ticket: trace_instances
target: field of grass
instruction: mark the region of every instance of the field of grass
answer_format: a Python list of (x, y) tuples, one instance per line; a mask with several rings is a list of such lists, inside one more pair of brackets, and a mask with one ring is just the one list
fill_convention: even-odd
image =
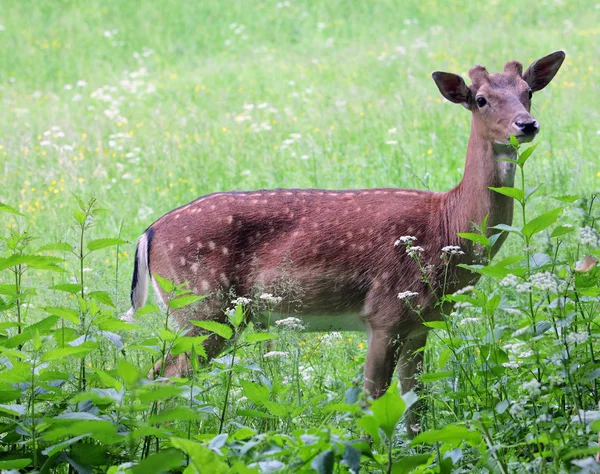
[[(24, 0), (0, 4), (0, 227), (0, 469), (45, 472), (359, 472), (594, 472), (599, 429), (600, 315), (598, 270), (574, 271), (585, 254), (599, 257), (599, 207), (593, 197), (600, 187), (600, 4), (581, 0), (524, 2), (358, 1), (223, 1)], [(420, 395), (428, 404), (420, 437), (411, 442), (398, 422), (405, 405), (393, 390), (371, 412), (360, 389), (367, 341), (361, 333), (306, 334), (286, 330), (233, 332), (234, 350), (187, 378), (168, 384), (147, 382), (146, 373), (168, 346), (184, 350), (198, 343), (168, 328), (168, 311), (151, 308), (130, 327), (117, 319), (129, 306), (129, 288), (136, 238), (159, 216), (206, 193), (236, 189), (401, 187), (447, 191), (461, 180), (470, 126), (470, 112), (442, 99), (430, 75), (436, 69), (465, 75), (474, 63), (499, 72), (506, 61), (516, 59), (527, 64), (560, 48), (568, 55), (554, 82), (534, 96), (532, 113), (541, 125), (539, 145), (526, 165), (527, 187), (543, 184), (527, 203), (527, 220), (558, 207), (564, 208), (548, 228), (527, 242), (539, 258), (528, 260), (521, 235), (512, 234), (494, 262), (514, 256), (510, 268), (489, 270), (472, 293), (455, 297), (462, 305), (429, 338)], [(171, 289), (178, 305), (194, 299)], [(518, 204), (514, 226), (524, 225)], [(263, 358), (267, 351), (287, 354)]]

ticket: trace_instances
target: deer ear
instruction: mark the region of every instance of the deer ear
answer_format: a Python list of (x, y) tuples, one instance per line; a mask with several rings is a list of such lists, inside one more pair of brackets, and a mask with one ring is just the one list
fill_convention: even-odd
[(467, 108), (470, 109), (472, 95), (471, 91), (467, 86), (461, 76), (456, 74), (438, 71), (432, 72), (432, 77), (442, 95), (451, 102), (461, 104)]
[(565, 58), (565, 53), (562, 51), (557, 51), (532, 63), (523, 75), (523, 79), (526, 81), (533, 92), (539, 91), (547, 86), (554, 77), (560, 68)]

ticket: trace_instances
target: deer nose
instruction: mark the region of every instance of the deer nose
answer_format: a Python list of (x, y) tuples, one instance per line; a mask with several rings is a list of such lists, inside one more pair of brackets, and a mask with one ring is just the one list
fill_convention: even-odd
[(539, 126), (538, 122), (534, 119), (527, 121), (516, 121), (516, 125), (523, 133), (527, 135), (531, 135), (537, 133), (539, 130)]

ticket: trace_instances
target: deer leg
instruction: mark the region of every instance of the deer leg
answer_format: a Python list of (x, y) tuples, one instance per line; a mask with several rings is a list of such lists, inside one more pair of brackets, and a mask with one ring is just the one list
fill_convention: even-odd
[[(423, 370), (423, 351), (421, 349), (425, 346), (427, 338), (427, 331), (421, 329), (420, 332), (414, 333), (408, 336), (403, 345), (399, 357), (398, 370), (402, 392), (404, 395), (412, 390), (418, 389), (417, 373)], [(422, 415), (424, 404), (422, 400), (419, 400), (408, 409), (405, 415), (405, 422), (407, 433), (412, 438), (420, 432), (420, 419)]]
[(384, 394), (390, 384), (398, 358), (398, 350), (400, 346), (400, 342), (397, 333), (389, 330), (373, 330), (369, 335), (369, 339), (365, 369), (365, 388), (373, 398), (377, 398)]

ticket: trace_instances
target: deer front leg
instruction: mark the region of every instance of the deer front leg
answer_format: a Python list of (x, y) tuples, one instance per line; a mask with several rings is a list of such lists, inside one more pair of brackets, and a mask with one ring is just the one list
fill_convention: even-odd
[(384, 394), (390, 384), (398, 358), (398, 351), (400, 346), (397, 332), (393, 332), (389, 330), (374, 330), (370, 333), (369, 338), (365, 370), (365, 389), (370, 393), (373, 398), (377, 398)]
[[(425, 346), (427, 338), (427, 331), (421, 328), (421, 332), (413, 333), (407, 338), (402, 347), (399, 358), (398, 367), (400, 382), (403, 395), (416, 388), (417, 383), (417, 373), (423, 369), (423, 351), (421, 349)], [(420, 430), (420, 419), (422, 415), (424, 405), (422, 400), (419, 400), (408, 409), (405, 415), (405, 422), (407, 433), (410, 437), (416, 436)]]

